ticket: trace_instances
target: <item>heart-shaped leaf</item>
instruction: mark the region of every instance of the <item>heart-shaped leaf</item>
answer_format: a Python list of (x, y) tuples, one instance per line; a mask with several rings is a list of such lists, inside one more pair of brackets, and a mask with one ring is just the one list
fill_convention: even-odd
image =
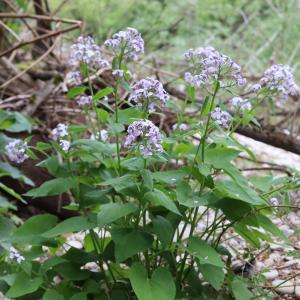
[(138, 300), (174, 300), (176, 293), (176, 288), (171, 275), (167, 269), (161, 267), (157, 269), (153, 272), (152, 277), (149, 279), (147, 275), (147, 272), (141, 263), (136, 263), (131, 267), (130, 274), (130, 281), (132, 285), (134, 291), (137, 296)]

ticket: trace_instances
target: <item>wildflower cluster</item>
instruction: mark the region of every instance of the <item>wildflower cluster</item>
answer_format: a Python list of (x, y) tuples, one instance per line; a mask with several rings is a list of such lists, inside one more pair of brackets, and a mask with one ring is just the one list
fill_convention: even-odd
[(92, 96), (90, 96), (84, 95), (80, 97), (77, 101), (78, 106), (81, 107), (89, 105), (91, 105), (93, 100), (92, 101)]
[(107, 48), (111, 48), (116, 52), (122, 52), (124, 58), (128, 59), (137, 60), (138, 56), (136, 55), (145, 53), (144, 52), (144, 41), (141, 36), (141, 35), (136, 29), (128, 27), (126, 31), (121, 31), (113, 35), (111, 39), (106, 40), (104, 44)]
[(158, 80), (148, 77), (138, 81), (132, 87), (132, 93), (129, 98), (129, 102), (135, 105), (140, 106), (147, 105), (150, 111), (154, 111), (158, 103), (164, 106), (169, 98), (169, 96), (164, 89), (162, 84)]
[(227, 128), (228, 128), (230, 119), (230, 114), (225, 111), (223, 111), (219, 108), (221, 107), (216, 107), (214, 111), (212, 113), (211, 111), (211, 116), (215, 123), (222, 127)]
[(192, 63), (194, 71), (193, 73), (189, 72), (185, 72), (185, 81), (192, 86), (196, 86), (199, 87), (203, 85), (208, 82), (212, 82), (218, 78), (225, 78), (234, 81), (236, 85), (242, 86), (246, 84), (246, 79), (242, 76), (241, 71), (241, 67), (237, 64), (229, 57), (220, 53), (212, 47), (200, 47), (195, 49), (189, 49), (184, 55), (184, 57), (187, 61)]
[(298, 88), (295, 82), (292, 69), (290, 66), (281, 64), (274, 64), (264, 72), (264, 74), (260, 81), (260, 84), (270, 90), (278, 94), (282, 95), (283, 99), (286, 100), (290, 94), (292, 97), (298, 93)]
[(246, 110), (250, 111), (252, 107), (251, 103), (246, 99), (242, 99), (241, 97), (233, 97), (231, 100), (232, 109), (233, 108), (237, 110), (242, 110), (242, 111)]
[(27, 142), (25, 142), (19, 139), (15, 139), (6, 145), (5, 149), (7, 155), (10, 160), (17, 163), (21, 163), (25, 161), (29, 156), (26, 153), (26, 152), (28, 148)]
[(68, 136), (68, 126), (64, 124), (60, 123), (59, 123), (56, 128), (53, 129), (51, 133), (53, 140), (58, 141), (59, 141), (61, 147), (64, 152), (68, 152), (70, 146), (70, 142), (66, 140), (62, 139), (67, 136)]
[(186, 123), (183, 123), (178, 126), (178, 124), (174, 124), (172, 127), (172, 130), (176, 130), (178, 128), (180, 128), (178, 129), (182, 131), (186, 131), (190, 128), (189, 127)]
[(80, 85), (82, 82), (82, 77), (79, 71), (72, 71), (74, 72), (70, 72), (67, 74), (67, 78), (70, 80), (71, 84), (76, 85)]
[(162, 144), (162, 136), (160, 132), (158, 127), (157, 127), (149, 120), (140, 120), (132, 123), (128, 128), (127, 132), (128, 134), (125, 143), (125, 147), (136, 146), (138, 145), (139, 149), (145, 158), (149, 156), (153, 155), (154, 152), (163, 152)]
[(108, 62), (104, 59), (103, 59), (101, 55), (100, 48), (95, 42), (93, 38), (89, 36), (85, 37), (79, 37), (76, 43), (71, 46), (70, 61), (71, 65), (77, 65), (81, 63), (87, 64), (90, 68), (95, 68), (104, 67), (108, 66)]
[(12, 246), (11, 246), (9, 250), (9, 254), (7, 258), (8, 258), (9, 261), (18, 263), (18, 264), (22, 263), (25, 259), (19, 252), (19, 251)]

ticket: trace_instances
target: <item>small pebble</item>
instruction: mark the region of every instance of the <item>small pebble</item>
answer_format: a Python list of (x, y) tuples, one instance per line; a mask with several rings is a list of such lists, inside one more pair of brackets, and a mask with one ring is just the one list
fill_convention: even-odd
[(275, 290), (283, 294), (293, 294), (295, 289), (294, 283), (291, 281), (287, 281), (279, 279), (277, 279), (272, 282), (272, 286), (275, 287), (280, 284), (282, 284), (279, 287), (275, 288)]
[(263, 274), (266, 278), (268, 280), (274, 279), (279, 277), (279, 274), (277, 270), (269, 270), (271, 271), (263, 272)]

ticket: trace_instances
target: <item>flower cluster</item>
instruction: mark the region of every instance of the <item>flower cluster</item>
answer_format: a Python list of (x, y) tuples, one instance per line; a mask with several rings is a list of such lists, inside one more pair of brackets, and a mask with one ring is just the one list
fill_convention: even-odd
[(190, 128), (189, 127), (186, 123), (183, 123), (178, 126), (178, 124), (174, 124), (172, 127), (172, 131), (173, 129), (174, 131), (178, 128), (176, 127), (180, 128), (178, 129), (182, 131), (186, 131)]
[(241, 71), (241, 67), (237, 64), (229, 57), (220, 53), (212, 47), (201, 47), (194, 49), (190, 49), (184, 54), (184, 58), (189, 62), (193, 63), (194, 70), (193, 74), (189, 72), (185, 72), (185, 81), (192, 86), (197, 86), (199, 87), (205, 84), (210, 78), (213, 82), (214, 79), (223, 77), (234, 81), (236, 85), (242, 86), (246, 84), (246, 79), (242, 76)]
[(12, 246), (11, 246), (9, 250), (8, 260), (12, 262), (17, 262), (18, 264), (22, 263), (25, 259), (19, 252), (19, 251)]
[(228, 128), (230, 119), (230, 114), (225, 111), (223, 111), (218, 107), (217, 106), (213, 112), (211, 112), (211, 116), (215, 122), (217, 124), (225, 128)]
[(123, 53), (123, 57), (125, 58), (129, 58), (135, 60), (137, 60), (138, 56), (136, 55), (144, 53), (144, 41), (141, 36), (141, 35), (136, 29), (128, 27), (126, 31), (121, 31), (113, 35), (111, 39), (106, 40), (104, 44), (107, 48), (112, 48), (115, 52), (120, 51)]
[(78, 65), (76, 64), (84, 63), (88, 65), (89, 67), (93, 68), (106, 67), (108, 64), (108, 62), (102, 58), (100, 50), (100, 48), (95, 42), (93, 38), (89, 36), (85, 37), (80, 37), (77, 39), (77, 43), (73, 44), (71, 47), (70, 59), (70, 63), (73, 65)]
[(91, 96), (84, 95), (80, 97), (77, 101), (78, 106), (81, 107), (88, 105), (90, 105), (91, 104), (93, 100), (92, 101), (92, 96)]
[(64, 152), (68, 152), (70, 146), (70, 142), (61, 138), (68, 136), (68, 126), (64, 124), (60, 123), (51, 131), (52, 138), (56, 141), (59, 141), (61, 147)]
[(21, 163), (25, 161), (29, 156), (26, 153), (28, 147), (27, 143), (19, 139), (15, 139), (6, 145), (5, 150), (6, 150), (6, 154), (10, 160), (17, 163)]
[(246, 99), (242, 99), (241, 97), (233, 97), (231, 100), (231, 104), (233, 109), (242, 110), (242, 111), (246, 110), (250, 111), (252, 107), (251, 103)]
[(154, 111), (157, 104), (159, 101), (164, 106), (169, 98), (169, 96), (167, 93), (164, 89), (162, 84), (157, 80), (149, 77), (146, 78), (141, 80), (140, 80), (133, 85), (132, 88), (132, 93), (129, 98), (129, 102), (138, 106), (141, 106), (146, 103), (147, 104), (150, 111)]
[(271, 200), (270, 201), (272, 205), (277, 206), (279, 205), (279, 201), (278, 198), (274, 197), (273, 197), (269, 199)]
[(129, 127), (127, 131), (128, 135), (125, 142), (125, 147), (134, 146), (138, 145), (139, 149), (145, 158), (149, 156), (153, 155), (153, 152), (163, 152), (162, 143), (162, 136), (160, 132), (158, 127), (157, 127), (149, 120), (141, 120), (133, 122)]
[(67, 78), (71, 81), (71, 84), (76, 85), (80, 85), (82, 83), (82, 79), (81, 75), (79, 71), (72, 71), (74, 72), (70, 72), (67, 74)]
[(90, 138), (92, 140), (96, 140), (100, 139), (104, 142), (106, 142), (108, 139), (108, 131), (104, 129), (100, 130), (100, 132), (96, 132), (95, 136), (93, 133)]
[(297, 95), (298, 91), (298, 87), (295, 82), (292, 68), (287, 65), (278, 64), (273, 65), (265, 71), (263, 76), (260, 81), (260, 84), (270, 90), (282, 95), (285, 101), (289, 95)]

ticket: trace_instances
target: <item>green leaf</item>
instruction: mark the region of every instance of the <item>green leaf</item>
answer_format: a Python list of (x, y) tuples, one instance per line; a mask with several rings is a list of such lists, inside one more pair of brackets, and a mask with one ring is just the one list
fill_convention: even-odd
[(16, 210), (16, 206), (15, 206), (12, 204), (4, 197), (0, 194), (0, 208), (9, 209), (11, 209)]
[(32, 126), (28, 119), (18, 112), (13, 112), (11, 113), (15, 119), (15, 121), (13, 125), (6, 129), (6, 131), (11, 132), (22, 132), (26, 131), (30, 133), (32, 129)]
[(34, 198), (39, 197), (58, 195), (68, 191), (70, 189), (75, 188), (77, 185), (77, 181), (71, 178), (57, 178), (52, 180), (51, 180), (44, 183), (40, 186), (37, 188), (31, 190), (24, 195), (29, 196), (30, 196)]
[(101, 210), (98, 214), (98, 224), (100, 228), (104, 227), (106, 225), (110, 224), (115, 221), (136, 211), (137, 207), (130, 203), (124, 203), (126, 204), (118, 203), (108, 203), (110, 204), (105, 204), (101, 206)]
[(141, 263), (135, 263), (131, 268), (129, 278), (134, 291), (138, 299), (139, 300), (174, 300), (176, 295), (176, 288), (172, 277), (169, 271), (165, 268), (160, 267), (155, 270), (154, 271), (150, 280), (147, 275), (147, 272)]
[(152, 204), (165, 207), (167, 209), (172, 212), (176, 214), (181, 215), (177, 207), (171, 198), (169, 198), (166, 194), (159, 190), (155, 189), (152, 191), (148, 192), (144, 195), (145, 199), (152, 203)]
[(88, 87), (82, 86), (78, 86), (76, 87), (75, 87), (68, 91), (67, 96), (68, 99), (71, 99), (75, 97), (84, 93), (87, 88)]
[(2, 162), (0, 162), (0, 175), (3, 176), (7, 175), (15, 179), (17, 179), (29, 185), (34, 186), (34, 184), (31, 179), (22, 174), (20, 170), (19, 169), (12, 166), (8, 163)]
[(115, 254), (117, 262), (121, 262), (140, 252), (142, 252), (152, 246), (153, 237), (149, 234), (143, 231), (137, 230), (130, 228), (116, 228), (111, 231), (113, 241), (115, 242)]
[(14, 283), (10, 288), (6, 294), (6, 297), (10, 298), (14, 298), (21, 297), (21, 296), (35, 292), (40, 286), (43, 282), (43, 279), (38, 277), (36, 278), (31, 279), (26, 273), (23, 272), (18, 274)]
[(224, 265), (220, 257), (220, 256), (214, 248), (209, 245), (208, 244), (208, 243), (201, 239), (196, 237), (190, 237), (188, 241), (188, 245), (187, 249), (190, 254), (199, 259), (199, 263), (202, 264), (208, 264), (213, 265), (219, 267), (224, 267)]
[(112, 123), (108, 125), (108, 130), (110, 135), (114, 135), (122, 133), (125, 129), (124, 125), (120, 123)]
[(273, 223), (270, 219), (265, 216), (261, 214), (255, 216), (260, 226), (265, 230), (269, 232), (283, 240), (287, 242), (289, 242), (289, 240), (285, 234), (274, 224)]
[(74, 295), (69, 299), (72, 300), (85, 300), (89, 299), (87, 297), (87, 293), (83, 292), (82, 292), (80, 293), (79, 293), (75, 295)]
[(19, 200), (24, 203), (27, 203), (21, 196), (12, 189), (5, 185), (1, 182), (0, 183), (0, 189), (4, 190), (5, 192), (13, 197), (18, 200)]
[(221, 289), (222, 285), (223, 282), (225, 278), (225, 274), (222, 268), (209, 264), (199, 264), (199, 269), (202, 274), (204, 277), (213, 287), (215, 289), (218, 291)]
[(218, 147), (206, 150), (205, 154), (205, 158), (206, 162), (211, 164), (216, 168), (221, 169), (226, 165), (232, 160), (237, 157), (240, 152), (240, 151), (235, 149), (222, 146), (216, 146)]
[(65, 220), (55, 226), (55, 227), (48, 231), (43, 234), (44, 237), (54, 237), (58, 236), (62, 234), (80, 231), (87, 230), (97, 227), (96, 221), (84, 216), (80, 216), (76, 217), (73, 217)]
[(99, 91), (93, 96), (93, 100), (96, 101), (112, 93), (113, 93), (114, 89), (111, 87), (107, 87)]
[(73, 262), (67, 262), (58, 265), (54, 267), (54, 270), (64, 277), (69, 280), (80, 281), (89, 278), (90, 274), (90, 272), (89, 271), (80, 269), (81, 265), (80, 264), (76, 264)]
[(141, 169), (141, 173), (143, 180), (143, 186), (148, 188), (151, 191), (153, 188), (153, 179), (151, 171), (143, 169), (142, 171)]
[(8, 218), (5, 217), (0, 214), (0, 241), (3, 240), (7, 239), (7, 238), (11, 233), (13, 231), (14, 227), (13, 221)]
[(201, 108), (200, 118), (202, 118), (208, 115), (210, 111), (210, 107), (211, 103), (210, 98), (209, 96), (206, 96), (204, 100), (203, 104)]
[(168, 184), (172, 184), (173, 185), (180, 181), (182, 181), (185, 176), (189, 173), (184, 170), (171, 170), (173, 171), (168, 171), (156, 172), (152, 175), (154, 180)]
[(131, 187), (134, 183), (135, 185), (135, 176), (131, 174), (126, 174), (126, 175), (119, 177), (110, 179), (106, 181), (99, 184), (100, 185), (110, 185), (118, 192), (119, 192), (126, 188)]
[(16, 231), (13, 235), (9, 240), (16, 243), (23, 243), (38, 244), (46, 239), (41, 236), (44, 232), (45, 232), (52, 228), (56, 225), (57, 221), (57, 217), (53, 215), (47, 214), (42, 214), (40, 215), (34, 216), (25, 221), (25, 223), (19, 228)]
[(44, 294), (42, 300), (64, 300), (65, 298), (57, 291), (53, 289), (49, 290), (47, 290)]
[(157, 236), (160, 241), (161, 241), (162, 245), (167, 246), (172, 240), (174, 232), (172, 225), (169, 220), (163, 217), (158, 215), (152, 220), (153, 226), (153, 230), (154, 232)]
[(252, 293), (248, 290), (247, 286), (242, 279), (236, 276), (231, 283), (231, 289), (236, 300), (250, 300), (254, 297)]
[(199, 197), (198, 194), (200, 193), (193, 193), (192, 189), (188, 183), (184, 181), (183, 181), (179, 183), (178, 184), (176, 188), (176, 194), (178, 202), (182, 205), (186, 207), (195, 207), (204, 206), (208, 204), (212, 198), (215, 198), (213, 194), (212, 193), (208, 193), (204, 195)]
[(132, 123), (134, 120), (141, 119), (143, 116), (143, 112), (138, 110), (134, 108), (126, 108), (128, 109), (123, 109), (118, 112), (118, 119), (120, 123), (125, 124), (127, 125)]
[(243, 201), (254, 205), (259, 205), (267, 203), (252, 189), (245, 185), (238, 184), (237, 182), (233, 181), (226, 180), (222, 182), (218, 182), (216, 186), (215, 192), (217, 196), (219, 195), (222, 197), (226, 197), (235, 199)]

